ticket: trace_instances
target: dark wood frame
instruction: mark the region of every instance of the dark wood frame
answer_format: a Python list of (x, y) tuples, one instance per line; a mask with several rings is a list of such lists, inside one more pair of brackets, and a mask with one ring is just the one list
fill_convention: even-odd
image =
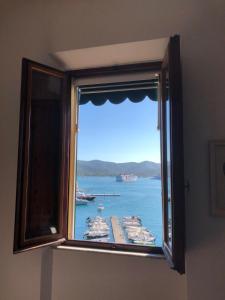
[[(108, 67), (104, 67), (88, 69), (83, 69), (79, 70), (69, 71), (67, 73), (73, 80), (77, 80), (85, 78), (90, 78), (103, 77), (115, 75), (133, 74), (136, 73), (153, 72), (160, 73), (161, 69), (162, 61), (156, 61), (154, 62), (140, 63), (136, 64), (124, 65)], [(146, 253), (149, 254), (162, 256), (163, 252), (161, 247), (143, 246), (128, 244), (101, 243), (98, 243), (89, 241), (71, 240), (67, 239), (63, 244), (64, 245), (78, 247), (98, 249), (103, 249), (117, 251)]]
[[(171, 258), (172, 256), (172, 250), (168, 244), (168, 186), (167, 173), (168, 169), (167, 162), (167, 150), (166, 146), (168, 141), (167, 142), (167, 137), (166, 114), (166, 86), (165, 87), (166, 79), (166, 73), (168, 70), (168, 51), (164, 58), (161, 69), (161, 74), (160, 76), (161, 80), (160, 82), (162, 95), (161, 96), (161, 103), (160, 107), (161, 111), (161, 124), (162, 128), (161, 133), (161, 155), (163, 163), (161, 171), (163, 180), (162, 181), (162, 193), (163, 197), (162, 201), (163, 205), (163, 243), (164, 253), (171, 267), (173, 267), (173, 262)], [(172, 162), (172, 147), (170, 147), (170, 158)], [(172, 144), (171, 131), (170, 132), (170, 145)], [(172, 119), (170, 114), (170, 124), (172, 123)], [(172, 239), (173, 237), (174, 231), (172, 227)], [(170, 111), (171, 113), (171, 102), (170, 104)], [(171, 188), (171, 196), (172, 194), (172, 186)], [(172, 168), (172, 163), (171, 165), (171, 170)], [(171, 176), (172, 174), (172, 169), (171, 171)], [(172, 242), (173, 245), (173, 239)]]
[(162, 173), (164, 184), (163, 196), (164, 224), (164, 234), (168, 232), (168, 210), (167, 187), (167, 158), (166, 149), (167, 139), (166, 141), (165, 107), (166, 87), (165, 72), (168, 71), (169, 75), (169, 86), (170, 120), (171, 127), (170, 130), (170, 137), (171, 177), (171, 191), (172, 225), (172, 248), (168, 243), (167, 237), (164, 236), (164, 240), (163, 247), (164, 253), (172, 268), (176, 269), (179, 273), (183, 274), (185, 271), (185, 205), (184, 184), (184, 167), (183, 163), (184, 159), (183, 152), (183, 118), (182, 95), (181, 64), (180, 66), (180, 47), (179, 49), (180, 40), (179, 36), (173, 36), (170, 40), (166, 54), (162, 64), (162, 70), (161, 75), (162, 83), (162, 99), (161, 103), (163, 128), (162, 132), (162, 154), (164, 165), (162, 169)]
[(104, 67), (85, 69), (67, 71), (66, 73), (70, 76), (76, 80), (77, 79), (102, 76), (109, 76), (123, 74), (127, 74), (132, 73), (130, 74), (141, 72), (141, 73), (148, 72), (160, 72), (162, 62), (160, 61), (153, 61), (155, 62), (138, 63), (134, 64), (122, 65), (118, 65), (114, 66)]
[(68, 193), (69, 187), (68, 173), (69, 163), (70, 135), (70, 102), (71, 84), (72, 80), (88, 77), (108, 76), (120, 74), (128, 74), (148, 72), (160, 72), (161, 61), (155, 62), (145, 63), (108, 67), (71, 71), (63, 73), (53, 68), (46, 67), (45, 65), (37, 63), (27, 59), (23, 59), (22, 77), (23, 79), (21, 87), (21, 98), (20, 121), (19, 140), (18, 159), (17, 193), (14, 241), (14, 253), (36, 248), (45, 245), (50, 245), (54, 240), (57, 244), (62, 242), (66, 245), (71, 246), (77, 246), (87, 248), (101, 248), (103, 249), (145, 253), (162, 256), (163, 252), (161, 247), (149, 247), (134, 245), (128, 245), (108, 243), (95, 243), (88, 241), (68, 240), (67, 235), (67, 218), (64, 214), (67, 210), (68, 203), (65, 200), (62, 204), (64, 208), (59, 211), (61, 212), (60, 219), (63, 220), (61, 225), (60, 234), (56, 234), (49, 236), (38, 238), (34, 240), (20, 242), (23, 240), (24, 230), (21, 230), (25, 223), (25, 217), (23, 213), (25, 206), (25, 201), (22, 196), (22, 188), (24, 184), (23, 180), (24, 176), (23, 172), (24, 172), (25, 145), (27, 140), (24, 134), (26, 126), (26, 115), (27, 111), (26, 106), (30, 104), (26, 97), (29, 80), (28, 72), (27, 71), (28, 65), (44, 70), (48, 73), (59, 74), (59, 76), (66, 75), (65, 86), (65, 100), (68, 104), (64, 106), (65, 112), (65, 119), (64, 130), (65, 134), (64, 145), (65, 152), (63, 156), (65, 168), (64, 169), (64, 182), (62, 188), (62, 194)]
[[(179, 36), (174, 36), (169, 43), (167, 56), (163, 62), (159, 61), (144, 63), (78, 70), (63, 72), (57, 70), (28, 60), (23, 60), (23, 71), (26, 70), (22, 75), (23, 80), (21, 90), (21, 100), (20, 123), (18, 163), (17, 188), (16, 221), (15, 227), (14, 246), (14, 253), (24, 251), (24, 250), (43, 246), (62, 241), (64, 245), (68, 246), (118, 251), (152, 254), (154, 256), (162, 257), (163, 252), (170, 263), (171, 267), (177, 270), (181, 273), (184, 273), (184, 242), (185, 238), (184, 215), (185, 204), (184, 199), (183, 154), (183, 143), (182, 136), (183, 132), (182, 121), (182, 103), (181, 99), (182, 95), (181, 82), (178, 80), (178, 87), (176, 80), (181, 77), (180, 70)], [(104, 76), (150, 72), (155, 72), (160, 73), (166, 67), (168, 67), (170, 74), (171, 87), (175, 84), (175, 88), (171, 88), (171, 98), (175, 102), (171, 104), (171, 153), (172, 165), (171, 176), (173, 184), (172, 191), (173, 202), (172, 205), (172, 249), (169, 247), (164, 235), (164, 242), (163, 247), (151, 247), (128, 244), (98, 243), (87, 241), (69, 240), (67, 235), (68, 229), (67, 225), (68, 217), (69, 170), (70, 142), (70, 108), (71, 84), (72, 80), (84, 78), (94, 78)], [(37, 68), (65, 77), (64, 86), (65, 95), (63, 110), (64, 119), (63, 154), (62, 164), (63, 166), (63, 182), (61, 188), (61, 198), (65, 200), (61, 202), (60, 218), (61, 222), (60, 234), (43, 238), (39, 238), (30, 242), (24, 241), (21, 235), (22, 225), (25, 219), (21, 209), (25, 204), (22, 189), (24, 185), (24, 170), (25, 158), (24, 153), (27, 140), (25, 134), (27, 108), (26, 110), (27, 100), (26, 96), (29, 77), (27, 71), (28, 64), (32, 65)], [(165, 216), (167, 212), (167, 205), (165, 205), (165, 196), (166, 192), (165, 177), (167, 159), (166, 152), (163, 142), (161, 142), (162, 168), (162, 176), (164, 180), (163, 189), (163, 206), (164, 216), (163, 221), (164, 233), (168, 231), (168, 223)], [(161, 126), (165, 129), (165, 112), (162, 103), (161, 108)], [(165, 130), (161, 130), (161, 141), (165, 140)], [(164, 96), (164, 92), (162, 88), (162, 99)]]
[[(123, 251), (146, 253), (160, 256), (164, 253), (171, 267), (175, 269), (182, 274), (185, 272), (184, 258), (185, 240), (185, 212), (184, 189), (183, 145), (182, 94), (180, 56), (179, 46), (180, 40), (177, 35), (170, 39), (166, 55), (163, 61), (152, 62), (146, 63), (89, 69), (70, 71), (68, 73), (73, 79), (88, 78), (95, 78), (99, 76), (106, 76), (126, 74), (132, 74), (140, 72), (156, 72), (160, 74), (162, 84), (163, 73), (166, 67), (169, 72), (171, 88), (170, 93), (174, 103), (170, 103), (171, 115), (170, 123), (171, 125), (171, 139), (170, 143), (171, 159), (171, 183), (172, 227), (172, 248), (169, 247), (165, 233), (168, 232), (168, 224), (167, 220), (168, 206), (166, 194), (167, 192), (167, 182), (166, 178), (167, 166), (167, 160), (166, 149), (164, 145), (166, 129), (165, 118), (165, 111), (163, 101), (161, 101), (161, 126), (164, 128), (161, 131), (161, 141), (162, 175), (163, 179), (162, 188), (163, 198), (162, 202), (163, 206), (163, 222), (164, 242), (162, 247), (150, 247), (134, 245), (127, 245), (107, 243), (95, 243), (87, 241), (70, 240), (64, 241), (64, 245), (87, 248), (94, 248)], [(162, 97), (165, 97), (165, 90), (161, 85)]]
[[(210, 184), (210, 215), (214, 217), (225, 217), (225, 211), (224, 207), (222, 207), (220, 202), (219, 199), (219, 193), (221, 197), (222, 194), (223, 196), (223, 191), (219, 189), (219, 184), (220, 180), (219, 179), (221, 175), (218, 171), (217, 166), (218, 160), (219, 160), (217, 152), (219, 148), (223, 148), (224, 152), (225, 150), (225, 140), (210, 140), (208, 144), (209, 148), (209, 156)], [(222, 163), (221, 161), (221, 167), (224, 167)]]
[(123, 244), (105, 243), (93, 242), (89, 241), (73, 240), (67, 240), (62, 243), (62, 245), (69, 246), (87, 248), (100, 249), (117, 251), (130, 252), (141, 253), (145, 253), (151, 255), (159, 255), (161, 258), (163, 254), (162, 247), (142, 246), (135, 245), (129, 244)]
[[(68, 77), (65, 73), (53, 68), (32, 61), (27, 59), (23, 59), (22, 64), (21, 100), (19, 134), (18, 158), (17, 175), (17, 189), (15, 217), (14, 246), (13, 252), (16, 253), (54, 243), (58, 243), (65, 240), (67, 229), (67, 219), (63, 212), (67, 210), (68, 178), (69, 148), (69, 134), (63, 134), (62, 146), (60, 151), (62, 160), (60, 164), (61, 168), (60, 192), (62, 201), (59, 200), (60, 212), (58, 216), (59, 233), (34, 238), (26, 239), (25, 234), (26, 215), (27, 199), (26, 190), (28, 186), (28, 177), (24, 174), (28, 172), (29, 134), (30, 130), (29, 125), (29, 119), (31, 100), (31, 90), (32, 70), (38, 71), (58, 77), (63, 79), (63, 89), (65, 96), (68, 95), (68, 89), (71, 84)], [(68, 97), (62, 105), (63, 126), (62, 131), (66, 133), (69, 133), (70, 115), (70, 105)]]

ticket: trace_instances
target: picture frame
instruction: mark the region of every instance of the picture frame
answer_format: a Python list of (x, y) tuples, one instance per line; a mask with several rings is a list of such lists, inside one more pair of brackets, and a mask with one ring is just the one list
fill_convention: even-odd
[(211, 207), (210, 211), (212, 216), (225, 217), (225, 140), (213, 140), (209, 142), (210, 170), (210, 201)]

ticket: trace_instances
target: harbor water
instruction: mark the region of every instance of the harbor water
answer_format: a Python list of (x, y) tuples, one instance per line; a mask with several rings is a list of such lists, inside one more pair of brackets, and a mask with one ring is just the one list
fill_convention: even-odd
[[(120, 196), (97, 196), (94, 201), (89, 201), (87, 205), (76, 206), (75, 211), (75, 240), (84, 240), (84, 234), (87, 229), (86, 219), (89, 217), (101, 216), (107, 219), (109, 225), (110, 225), (110, 216), (116, 216), (120, 218), (133, 215), (141, 217), (142, 222), (142, 226), (146, 227), (156, 238), (155, 245), (160, 247), (162, 244), (162, 212), (161, 189), (161, 182), (159, 179), (143, 178), (139, 178), (135, 181), (131, 182), (116, 182), (115, 177), (78, 176), (77, 181), (80, 190), (88, 194), (120, 194)], [(109, 242), (114, 242), (112, 232), (110, 229)], [(104, 207), (103, 211), (99, 212), (98, 208), (100, 205)]]

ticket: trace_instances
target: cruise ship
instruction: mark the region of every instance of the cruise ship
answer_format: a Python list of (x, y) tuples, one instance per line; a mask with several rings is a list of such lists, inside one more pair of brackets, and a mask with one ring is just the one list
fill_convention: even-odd
[(138, 177), (136, 175), (132, 174), (121, 174), (117, 176), (116, 177), (116, 181), (119, 182), (127, 182), (136, 181)]

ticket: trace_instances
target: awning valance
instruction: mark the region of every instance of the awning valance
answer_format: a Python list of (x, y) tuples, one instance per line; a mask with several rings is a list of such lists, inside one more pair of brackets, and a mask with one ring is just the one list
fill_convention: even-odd
[(79, 86), (79, 104), (84, 105), (90, 101), (97, 106), (103, 105), (107, 100), (114, 104), (119, 104), (128, 98), (131, 102), (136, 103), (140, 102), (146, 98), (144, 97), (149, 97), (153, 101), (157, 101), (158, 97), (158, 79), (154, 79), (152, 80), (148, 80), (136, 82), (117, 83), (109, 84), (101, 84), (93, 86)]

